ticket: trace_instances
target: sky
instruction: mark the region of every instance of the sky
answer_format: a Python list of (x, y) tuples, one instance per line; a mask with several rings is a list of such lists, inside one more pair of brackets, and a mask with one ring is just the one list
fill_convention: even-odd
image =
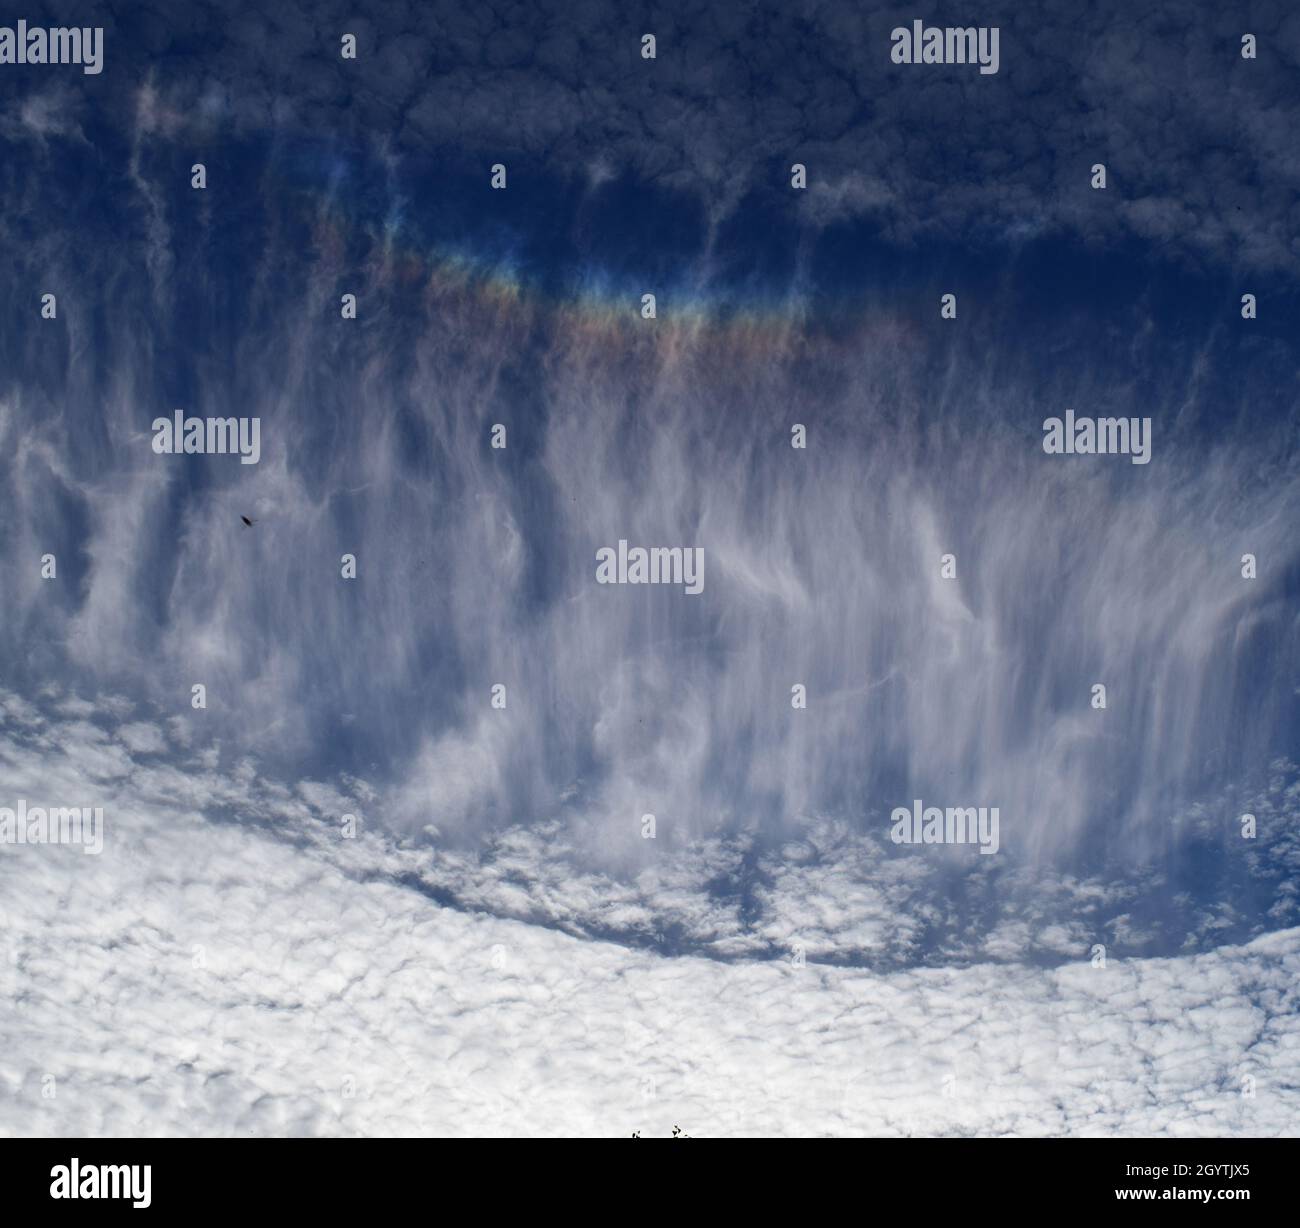
[[(29, 5), (27, 25), (102, 28), (100, 64), (0, 64), (0, 875), (0, 1133), (18, 1135), (668, 1135), (1278, 1135), (1300, 1122), (1299, 450), (1300, 16), (1288, 6), (919, 4), (463, 5)], [(999, 29), (998, 71), (890, 56), (912, 21)], [(5, 840), (5, 807), (102, 809), (103, 849)], [(997, 847), (897, 841), (896, 809), (994, 810)], [(696, 552), (702, 583), (603, 583), (597, 562), (620, 545)], [(174, 415), (258, 424), (245, 457), (159, 449)], [(1124, 420), (1134, 447), (1104, 456), (1049, 451), (1050, 422)]]

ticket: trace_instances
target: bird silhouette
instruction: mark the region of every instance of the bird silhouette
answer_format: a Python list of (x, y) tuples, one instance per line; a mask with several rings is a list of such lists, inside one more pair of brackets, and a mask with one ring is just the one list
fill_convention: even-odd
[(241, 515), (240, 519), (246, 527), (251, 527), (254, 525), (255, 521), (247, 517), (248, 516)]

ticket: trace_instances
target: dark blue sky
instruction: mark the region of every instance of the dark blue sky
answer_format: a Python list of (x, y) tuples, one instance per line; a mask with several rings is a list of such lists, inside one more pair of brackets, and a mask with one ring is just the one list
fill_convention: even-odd
[[(1172, 886), (1216, 881), (1217, 828), (1167, 844), (1176, 815), (1242, 809), (1295, 747), (1297, 424), (1297, 21), (1276, 5), (1199, 16), (1187, 5), (1071, 12), (988, 5), (978, 20), (1002, 25), (1000, 72), (889, 62), (889, 29), (928, 12), (816, 4), (727, 6), (706, 14), (605, 6), (343, 11), (180, 6), (105, 16), (105, 72), (13, 65), (0, 70), (0, 255), (10, 285), (0, 310), (0, 391), (18, 477), (5, 490), (5, 566), (16, 575), (47, 549), (59, 557), (58, 586), (24, 585), (0, 643), (15, 683), (115, 690), (169, 713), (199, 675), (214, 679), (210, 735), (285, 772), (363, 776), (394, 797), (394, 830), (419, 829), (413, 806), (465, 840), (543, 819), (597, 825), (661, 777), (695, 837), (752, 832), (775, 844), (818, 813), (871, 833), (900, 797), (993, 788), (1022, 825), (1008, 859), (1088, 873), (1171, 857)], [(635, 533), (700, 540), (712, 561), (707, 601), (590, 591), (593, 549)], [(257, 467), (149, 452), (150, 422), (175, 410), (260, 416), (266, 453)], [(1153, 464), (1043, 455), (1043, 422), (1065, 410), (1153, 418)], [(507, 676), (527, 707), (509, 738), (482, 726), (481, 694)], [(1109, 727), (1079, 728), (1080, 696), (1103, 677), (1118, 697)], [(780, 727), (792, 678), (817, 693), (802, 743)], [(929, 568), (944, 548), (961, 559), (961, 592), (931, 588)], [(426, 759), (440, 782), (461, 764), (470, 782), (446, 795), (420, 779)], [(1247, 550), (1265, 561), (1250, 590), (1237, 572)], [(806, 458), (787, 446), (796, 420), (815, 440)], [(357, 583), (338, 578), (345, 549), (363, 560)], [(43, 292), (59, 294), (58, 320), (38, 318)], [(640, 297), (656, 294), (659, 319), (643, 328)], [(345, 31), (359, 35), (355, 62), (337, 55)], [(358, 294), (359, 318), (340, 318), (341, 294)], [(659, 38), (655, 61), (637, 54), (644, 31)], [(507, 451), (488, 445), (496, 422), (509, 425)], [(1241, 32), (1257, 35), (1258, 58), (1241, 59)], [(488, 185), (496, 161), (509, 167), (505, 192)], [(957, 294), (958, 319), (940, 318), (943, 293)], [(1104, 192), (1088, 186), (1095, 161), (1109, 170)]]

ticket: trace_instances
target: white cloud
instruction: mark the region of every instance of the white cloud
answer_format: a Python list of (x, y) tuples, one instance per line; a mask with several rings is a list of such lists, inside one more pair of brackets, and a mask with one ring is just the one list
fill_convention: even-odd
[[(431, 854), (399, 848), (373, 832), (345, 842), (323, 812), (356, 799), (337, 787), (305, 782), (293, 795), (244, 770), (230, 776), (136, 765), (126, 783), (84, 776), (84, 753), (102, 742), (84, 721), (59, 730), (60, 755), (13, 735), (2, 743), (6, 778), (15, 789), (74, 797), (98, 788), (109, 826), (102, 856), (49, 847), (0, 847), (4, 945), (0, 992), (14, 1007), (0, 1016), (0, 1130), (5, 1134), (631, 1134), (666, 1134), (677, 1123), (693, 1134), (969, 1133), (1186, 1135), (1296, 1133), (1300, 1098), (1291, 1074), (1300, 1032), (1300, 929), (1178, 959), (1112, 960), (1097, 970), (1082, 956), (1055, 967), (991, 964), (878, 972), (780, 959), (725, 961), (573, 936), (556, 928), (439, 904), (414, 872)], [(847, 899), (830, 883), (809, 906), (832, 940)], [(536, 847), (514, 845), (514, 870), (539, 876)], [(1255, 1078), (1255, 1098), (1240, 1095), (1244, 1076)], [(44, 1077), (54, 1076), (55, 1098), (42, 1098)]]
[(165, 749), (166, 743), (162, 730), (155, 724), (148, 722), (135, 722), (118, 727), (117, 735), (132, 753), (157, 753)]

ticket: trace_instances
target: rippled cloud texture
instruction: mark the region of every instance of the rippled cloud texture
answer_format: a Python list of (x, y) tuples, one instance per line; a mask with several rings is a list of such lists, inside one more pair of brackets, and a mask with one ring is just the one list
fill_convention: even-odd
[[(0, 240), (8, 272), (0, 345), (1, 805), (103, 806), (106, 850), (0, 845), (6, 942), (0, 1130), (19, 1133), (667, 1133), (1219, 1133), (1293, 1131), (1298, 942), (1296, 308), (1298, 22), (1278, 5), (1210, 17), (1189, 7), (987, 10), (1002, 27), (1000, 71), (889, 62), (890, 30), (918, 14), (840, 5), (726, 6), (707, 15), (593, 6), (476, 10), (440, 5), (259, 12), (193, 5), (106, 25), (103, 73), (22, 65), (0, 69)], [(999, 808), (999, 851), (891, 842), (890, 814), (922, 804)], [(156, 453), (153, 422), (175, 414), (260, 419), (259, 460)], [(597, 551), (620, 543), (703, 550), (703, 586), (597, 584)], [(1045, 453), (1044, 421), (1066, 415), (1150, 420), (1150, 459)]]

